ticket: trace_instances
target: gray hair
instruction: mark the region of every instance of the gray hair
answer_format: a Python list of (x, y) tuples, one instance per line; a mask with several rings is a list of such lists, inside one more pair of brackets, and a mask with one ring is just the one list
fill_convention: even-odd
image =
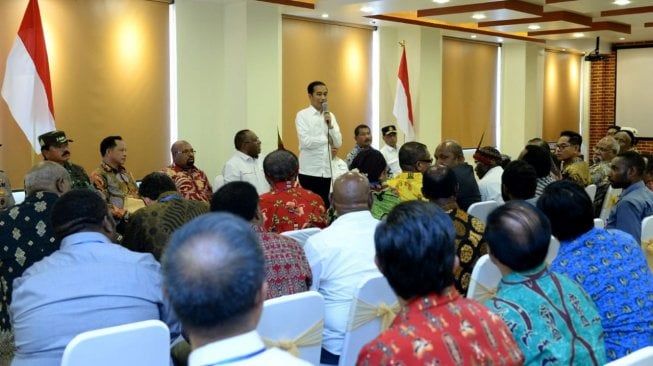
[(28, 195), (40, 191), (50, 192), (59, 194), (60, 193), (57, 189), (57, 183), (60, 179), (71, 183), (71, 178), (67, 170), (61, 165), (57, 163), (49, 161), (45, 161), (35, 164), (27, 173), (24, 179), (25, 193)]

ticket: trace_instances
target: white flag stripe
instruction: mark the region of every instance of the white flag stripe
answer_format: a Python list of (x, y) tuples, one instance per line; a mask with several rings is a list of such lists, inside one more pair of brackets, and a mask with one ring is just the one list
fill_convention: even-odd
[(397, 123), (399, 127), (405, 135), (407, 141), (412, 141), (414, 138), (414, 131), (413, 126), (409, 118), (408, 103), (407, 95), (403, 86), (402, 80), (398, 79), (397, 83), (395, 101), (393, 111), (393, 115), (397, 118)]

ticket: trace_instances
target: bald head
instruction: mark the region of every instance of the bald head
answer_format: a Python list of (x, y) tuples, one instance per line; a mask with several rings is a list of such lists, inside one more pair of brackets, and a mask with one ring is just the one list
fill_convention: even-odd
[(26, 175), (24, 182), (26, 195), (29, 195), (39, 191), (51, 192), (60, 195), (61, 195), (71, 189), (71, 177), (65, 168), (60, 164), (49, 161), (43, 161), (33, 166)]
[(371, 209), (371, 199), (368, 179), (363, 175), (357, 172), (347, 172), (336, 179), (334, 183), (332, 202), (338, 214), (342, 215), (346, 213), (367, 210)]
[(179, 140), (172, 144), (171, 149), (172, 158), (174, 163), (184, 169), (188, 169), (194, 167), (195, 157), (195, 152), (191, 144), (184, 140)]
[(463, 151), (461, 145), (457, 141), (453, 140), (444, 140), (436, 147), (435, 154), (437, 164), (445, 165), (451, 167), (459, 165), (464, 162), (464, 158)]

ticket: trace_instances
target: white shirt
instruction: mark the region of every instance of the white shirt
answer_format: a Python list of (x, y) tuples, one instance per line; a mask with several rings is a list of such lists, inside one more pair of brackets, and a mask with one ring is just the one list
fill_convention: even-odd
[(371, 274), (380, 274), (374, 262), (375, 251), (374, 233), (379, 220), (373, 218), (369, 210), (348, 213), (338, 217), (331, 225), (308, 239), (305, 246), (306, 256), (312, 269), (319, 263), (322, 270), (313, 272), (313, 280), (319, 292), (323, 295), (325, 303), (325, 320), (322, 347), (334, 354), (341, 354), (347, 322), (355, 291), (361, 279)]
[(299, 143), (299, 173), (304, 175), (327, 178), (331, 177), (330, 166), (330, 150), (328, 142), (327, 134), (331, 136), (334, 147), (340, 147), (342, 143), (342, 138), (338, 124), (335, 115), (331, 112), (331, 123), (333, 128), (329, 129), (325, 121), (322, 113), (311, 105), (307, 108), (302, 110), (297, 113), (295, 122)]
[(345, 161), (340, 158), (337, 156), (331, 159), (331, 169), (333, 174), (333, 178), (331, 181), (331, 185), (330, 192), (332, 192), (333, 188), (333, 184), (336, 178), (345, 173), (349, 171), (348, 167)]
[(262, 162), (260, 159), (256, 159), (240, 151), (236, 151), (232, 157), (225, 163), (222, 172), (225, 184), (234, 181), (243, 181), (248, 182), (255, 186), (258, 194), (260, 195), (270, 191), (270, 186), (265, 177), (262, 166)]
[(255, 330), (233, 337), (213, 342), (196, 349), (189, 355), (189, 366), (204, 366), (224, 362), (224, 364), (245, 366), (249, 365), (253, 366), (264, 365), (276, 365), (280, 366), (285, 365), (310, 365), (310, 363), (300, 359), (296, 358), (288, 353), (277, 348), (270, 348), (266, 350), (265, 345), (257, 332)]
[(402, 171), (400, 167), (398, 155), (398, 148), (400, 147), (394, 148), (386, 144), (379, 150), (383, 155), (390, 170), (390, 178), (398, 176)]
[(502, 182), (501, 178), (503, 173), (503, 168), (500, 166), (495, 166), (489, 170), (483, 177), (483, 178), (479, 180), (478, 185), (481, 196), (482, 201), (494, 200), (500, 204), (504, 203), (502, 196), (501, 189)]

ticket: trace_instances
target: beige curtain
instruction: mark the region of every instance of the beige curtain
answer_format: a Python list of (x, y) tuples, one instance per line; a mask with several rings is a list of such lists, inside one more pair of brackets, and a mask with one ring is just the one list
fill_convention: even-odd
[(582, 55), (570, 53), (547, 50), (545, 54), (543, 117), (543, 138), (547, 141), (557, 141), (562, 130), (569, 130), (580, 132), (580, 99)]
[(497, 96), (496, 92), (498, 45), (452, 38), (445, 38), (443, 42), (442, 99), (442, 135), (444, 139), (454, 139), (460, 142), (464, 148), (476, 147), (483, 131), (485, 131), (483, 145), (495, 145), (496, 114)]

